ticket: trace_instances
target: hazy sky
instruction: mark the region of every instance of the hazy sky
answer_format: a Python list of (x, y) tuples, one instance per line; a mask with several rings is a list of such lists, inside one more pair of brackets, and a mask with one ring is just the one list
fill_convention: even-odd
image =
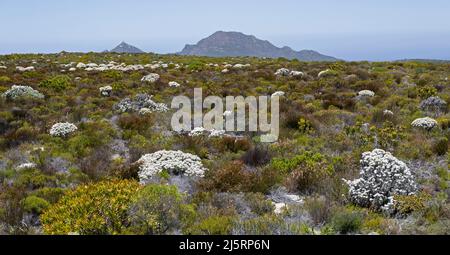
[(100, 51), (112, 48), (123, 40), (144, 50), (161, 53), (179, 52), (186, 43), (194, 43), (218, 30), (244, 32), (272, 42), (277, 46), (289, 46), (296, 50), (311, 49), (346, 60), (388, 60), (406, 58), (425, 58), (450, 59), (450, 0), (318, 0), (312, 1), (278, 0), (274, 1), (254, 0), (166, 0), (160, 1), (136, 0), (0, 0), (0, 55), (15, 52), (58, 52), (62, 50), (73, 51)]

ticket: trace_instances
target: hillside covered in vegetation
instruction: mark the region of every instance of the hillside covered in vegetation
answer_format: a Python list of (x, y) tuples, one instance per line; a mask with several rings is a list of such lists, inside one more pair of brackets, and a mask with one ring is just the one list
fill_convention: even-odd
[[(450, 63), (398, 62), (301, 62), (296, 60), (247, 58), (215, 58), (173, 55), (96, 53), (64, 53), (47, 55), (0, 55), (0, 234), (324, 234), (450, 234), (450, 192), (449, 157), (450, 115), (447, 108), (450, 97)], [(261, 143), (261, 132), (215, 132), (198, 129), (193, 132), (172, 132), (170, 121), (175, 110), (170, 107), (173, 96), (184, 95), (192, 98), (194, 88), (203, 88), (203, 96), (280, 96), (280, 137), (276, 143)]]

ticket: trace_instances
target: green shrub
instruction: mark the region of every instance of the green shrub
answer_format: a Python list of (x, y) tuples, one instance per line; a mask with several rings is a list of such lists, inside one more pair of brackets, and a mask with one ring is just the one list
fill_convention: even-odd
[(175, 186), (157, 185), (148, 185), (138, 192), (138, 193), (130, 208), (129, 219), (131, 225), (131, 229), (134, 234), (164, 234), (187, 226), (193, 219), (195, 212), (192, 206), (188, 205), (183, 202), (183, 195), (179, 193)]
[(448, 145), (449, 141), (446, 137), (442, 137), (433, 143), (433, 144), (432, 150), (438, 155), (440, 156), (445, 155), (448, 151), (449, 147)]
[(72, 87), (71, 79), (69, 76), (65, 75), (59, 75), (52, 77), (43, 81), (39, 84), (40, 87), (47, 88), (56, 92), (59, 92), (67, 90), (71, 85)]
[(342, 234), (356, 233), (361, 229), (363, 221), (363, 216), (361, 212), (346, 208), (347, 209), (338, 210), (332, 217), (332, 221), (331, 219), (333, 229), (339, 233)]
[(233, 228), (234, 217), (228, 216), (213, 216), (207, 218), (196, 224), (187, 230), (185, 234), (194, 235), (230, 235)]
[(31, 213), (39, 214), (50, 206), (50, 203), (46, 201), (46, 200), (36, 196), (31, 195), (31, 196), (26, 197), (24, 201), (23, 202), (24, 210)]
[(128, 209), (133, 199), (133, 196), (142, 188), (136, 181), (122, 180), (116, 180), (112, 181), (107, 181), (86, 185), (82, 185), (64, 195), (57, 203), (49, 207), (41, 216), (41, 220), (45, 234), (67, 234), (71, 233), (88, 234), (122, 234), (127, 232), (128, 223)]
[(398, 195), (394, 197), (395, 204), (395, 208), (400, 214), (404, 215), (409, 214), (413, 212), (422, 212), (426, 209), (427, 203), (431, 200), (431, 196), (424, 192), (422, 192), (416, 195)]

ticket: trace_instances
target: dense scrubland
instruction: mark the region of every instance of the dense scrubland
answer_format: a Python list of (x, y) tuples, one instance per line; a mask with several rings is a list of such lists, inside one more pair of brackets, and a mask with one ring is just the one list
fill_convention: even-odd
[[(144, 54), (80, 54), (64, 53), (48, 55), (16, 55), (0, 56), (0, 201), (0, 234), (446, 234), (450, 233), (450, 196), (449, 155), (450, 116), (447, 103), (450, 99), (450, 63), (390, 62), (377, 63), (363, 62), (300, 62), (295, 60), (246, 58), (215, 58)], [(276, 94), (280, 96), (280, 138), (276, 143), (260, 143), (260, 132), (239, 132), (210, 134), (201, 130), (194, 133), (177, 133), (171, 131), (170, 120), (174, 110), (169, 108), (172, 97), (178, 95), (192, 96), (194, 88), (203, 88), (204, 96), (255, 96)]]

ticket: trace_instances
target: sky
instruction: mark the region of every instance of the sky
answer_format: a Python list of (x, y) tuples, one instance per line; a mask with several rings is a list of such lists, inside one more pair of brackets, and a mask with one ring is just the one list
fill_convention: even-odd
[(133, 0), (0, 0), (0, 54), (21, 53), (48, 53), (65, 51), (101, 51), (113, 48), (123, 40), (145, 51), (160, 53), (172, 53), (181, 51), (185, 44), (193, 44), (217, 31), (237, 31), (253, 35), (261, 39), (268, 40), (278, 47), (288, 46), (296, 50), (310, 49), (345, 60), (366, 60), (375, 61), (411, 58), (450, 59), (450, 0), (317, 0), (313, 1), (291, 0), (219, 0), (165, 0), (161, 1)]

